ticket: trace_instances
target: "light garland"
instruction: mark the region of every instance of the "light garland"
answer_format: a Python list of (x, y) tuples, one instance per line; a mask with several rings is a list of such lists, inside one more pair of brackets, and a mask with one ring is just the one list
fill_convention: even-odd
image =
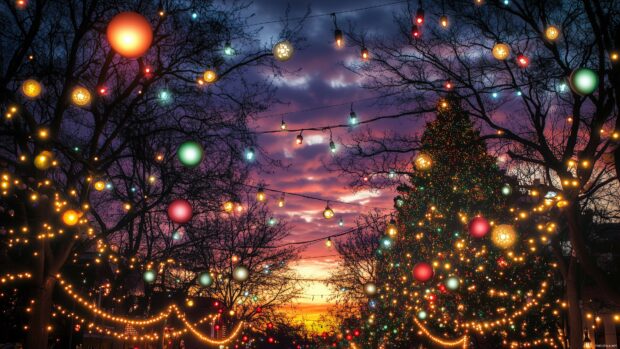
[(412, 318), (422, 333), (428, 337), (432, 341), (445, 347), (456, 347), (460, 346), (464, 349), (468, 348), (468, 338), (467, 333), (460, 338), (455, 340), (445, 340), (435, 336), (424, 326), (414, 317)]

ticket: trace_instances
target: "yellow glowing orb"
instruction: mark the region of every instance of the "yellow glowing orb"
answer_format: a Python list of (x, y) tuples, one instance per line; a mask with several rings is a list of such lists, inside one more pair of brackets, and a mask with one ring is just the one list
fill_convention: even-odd
[(507, 44), (503, 43), (498, 43), (492, 48), (492, 53), (495, 58), (499, 60), (504, 60), (508, 58), (510, 54), (510, 48)]
[(548, 40), (553, 41), (559, 38), (560, 32), (559, 28), (556, 27), (552, 25), (551, 25), (547, 27), (545, 31), (545, 36)]
[(227, 201), (223, 203), (223, 208), (225, 212), (229, 213), (233, 212), (233, 211), (235, 207), (234, 203), (231, 201)]
[(285, 40), (281, 41), (274, 45), (273, 50), (273, 54), (275, 58), (279, 61), (286, 61), (293, 57), (294, 49), (292, 45), (289, 41)]
[(333, 210), (328, 206), (327, 205), (323, 212), (323, 214), (324, 218), (329, 219), (333, 218), (335, 214)]
[(416, 169), (421, 170), (426, 170), (430, 169), (432, 165), (432, 161), (431, 157), (427, 154), (423, 153), (419, 153), (415, 159), (414, 162)]
[(34, 159), (34, 165), (37, 169), (41, 170), (45, 170), (49, 169), (52, 165), (53, 159), (53, 155), (54, 154), (49, 151), (43, 151), (37, 155)]
[(70, 209), (66, 211), (65, 211), (62, 216), (63, 223), (68, 226), (73, 226), (77, 224), (81, 215), (80, 213), (74, 210)]
[(42, 86), (38, 81), (31, 79), (27, 79), (29, 80), (24, 81), (21, 87), (22, 93), (27, 97), (31, 98), (35, 98), (39, 96), (41, 94), (42, 90)]
[(501, 249), (507, 249), (511, 247), (516, 243), (517, 239), (517, 233), (512, 225), (504, 224), (496, 226), (493, 230), (491, 234), (491, 238), (494, 245)]
[(105, 182), (103, 181), (97, 181), (96, 183), (95, 181), (94, 188), (98, 191), (103, 191), (105, 188)]
[(213, 70), (206, 70), (203, 75), (203, 78), (206, 83), (212, 83), (216, 81), (218, 77), (217, 73)]
[(85, 106), (89, 104), (91, 100), (91, 95), (90, 91), (86, 88), (81, 86), (77, 86), (72, 90), (71, 95), (71, 99), (74, 104), (78, 106)]

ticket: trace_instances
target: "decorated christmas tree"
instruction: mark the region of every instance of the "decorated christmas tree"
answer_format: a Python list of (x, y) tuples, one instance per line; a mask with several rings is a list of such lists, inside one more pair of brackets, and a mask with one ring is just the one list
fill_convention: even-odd
[[(549, 331), (550, 320), (545, 311), (551, 309), (553, 300), (550, 296), (551, 280), (545, 249), (540, 243), (547, 240), (534, 236), (536, 230), (521, 209), (527, 205), (524, 193), (517, 191), (515, 182), (499, 168), (469, 117), (455, 97), (449, 97), (439, 102), (436, 119), (426, 125), (409, 184), (399, 187), (399, 195), (396, 199), (397, 215), (387, 227), (378, 255), (376, 284), (378, 292), (370, 301), (368, 320), (370, 326), (368, 343), (378, 342), (386, 348), (409, 347), (410, 343), (422, 341), (434, 347), (466, 347), (472, 343), (481, 348), (492, 336), (495, 344), (500, 340), (507, 345), (519, 343), (532, 343)], [(536, 316), (528, 316), (528, 309), (537, 308)]]

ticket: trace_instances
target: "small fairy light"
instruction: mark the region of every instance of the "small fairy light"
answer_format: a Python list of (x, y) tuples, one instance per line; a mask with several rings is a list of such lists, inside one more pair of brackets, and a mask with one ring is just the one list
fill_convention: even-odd
[(223, 207), (224, 211), (228, 213), (232, 213), (234, 210), (235, 206), (233, 202), (234, 201), (229, 200), (225, 202), (224, 201)]
[(285, 205), (285, 194), (282, 194), (278, 200), (277, 205), (279, 206), (277, 207), (283, 208)]
[(325, 244), (327, 248), (331, 248), (333, 245), (332, 241), (330, 237), (328, 237), (325, 243)]
[(620, 58), (620, 56), (618, 52), (616, 51), (610, 53), (610, 60), (613, 62), (617, 62)]
[(224, 54), (227, 56), (231, 56), (235, 55), (235, 50), (229, 40), (225, 43), (224, 50)]
[(334, 140), (330, 140), (330, 142), (329, 147), (331, 152), (334, 153), (335, 153), (337, 149), (336, 150), (336, 146), (334, 142), (332, 141)]
[(386, 234), (391, 237), (393, 237), (398, 234), (398, 230), (396, 226), (396, 221), (392, 218), (386, 228)]
[(298, 136), (297, 134), (296, 140), (296, 144), (298, 145), (302, 145), (303, 141), (303, 137), (301, 133)]
[(344, 38), (342, 30), (338, 29), (336, 29), (334, 33), (336, 47), (338, 48), (342, 48), (344, 44)]
[(285, 131), (287, 129), (287, 125), (285, 121), (283, 120), (282, 120), (280, 125), (280, 129), (283, 131)]
[(526, 68), (528, 67), (530, 62), (528, 57), (522, 54), (521, 54), (517, 56), (517, 64), (522, 68)]
[(256, 156), (255, 151), (253, 147), (251, 147), (246, 150), (245, 155), (246, 160), (251, 162), (254, 161)]
[(340, 218), (338, 222), (338, 225), (341, 227), (343, 227), (345, 224), (344, 220), (342, 219), (344, 218)]
[(450, 27), (449, 26), (449, 20), (447, 16), (443, 15), (442, 15), (439, 20), (441, 27), (446, 28)]

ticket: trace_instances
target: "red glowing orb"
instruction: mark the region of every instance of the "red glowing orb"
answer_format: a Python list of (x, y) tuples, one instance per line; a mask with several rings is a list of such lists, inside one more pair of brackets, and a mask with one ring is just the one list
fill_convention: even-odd
[(169, 204), (167, 212), (170, 219), (174, 222), (180, 224), (186, 223), (192, 218), (193, 212), (190, 203), (186, 200), (181, 199), (177, 199)]
[(429, 280), (433, 277), (434, 274), (432, 266), (429, 264), (424, 262), (420, 262), (416, 264), (415, 264), (413, 268), (413, 275), (416, 280), (421, 282), (425, 282)]
[(107, 38), (113, 50), (122, 56), (128, 58), (137, 58), (145, 54), (150, 47), (153, 39), (153, 34), (151, 26), (147, 19), (143, 16), (134, 12), (123, 12), (116, 15), (110, 22), (107, 28)]
[(469, 233), (472, 237), (477, 238), (481, 238), (485, 236), (490, 230), (490, 225), (488, 221), (483, 217), (478, 216), (473, 218), (470, 222), (468, 227)]

